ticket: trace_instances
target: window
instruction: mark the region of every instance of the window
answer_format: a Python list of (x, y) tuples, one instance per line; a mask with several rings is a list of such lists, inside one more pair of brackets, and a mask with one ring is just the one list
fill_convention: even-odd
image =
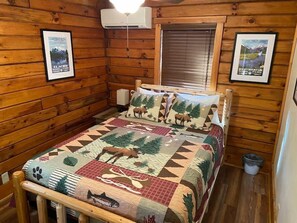
[(219, 62), (224, 24), (226, 21), (226, 16), (212, 16), (208, 17), (187, 17), (165, 18), (155, 18), (155, 47), (154, 84), (160, 84), (178, 87), (195, 88), (199, 90), (208, 90), (215, 91), (216, 89), (219, 66)]
[(210, 88), (212, 64), (213, 58), (213, 51), (215, 35), (215, 26), (211, 25), (186, 26), (174, 25), (165, 26), (162, 26), (162, 38), (161, 61), (161, 85), (191, 88), (201, 90), (206, 90)]

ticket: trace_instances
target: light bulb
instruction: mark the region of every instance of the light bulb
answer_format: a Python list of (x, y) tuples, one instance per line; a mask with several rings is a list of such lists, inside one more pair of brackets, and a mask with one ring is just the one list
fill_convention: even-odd
[(126, 14), (130, 14), (135, 13), (144, 2), (144, 0), (110, 0), (111, 3), (115, 6), (116, 10), (120, 12), (121, 13)]

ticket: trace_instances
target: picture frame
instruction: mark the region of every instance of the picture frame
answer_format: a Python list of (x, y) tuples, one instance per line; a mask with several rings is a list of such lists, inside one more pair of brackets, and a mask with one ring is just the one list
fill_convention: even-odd
[(74, 62), (72, 40), (72, 35), (71, 31), (42, 29), (39, 31), (41, 32), (43, 51), (44, 61), (47, 81), (51, 81), (68, 78), (75, 78), (75, 73)]
[(242, 82), (257, 83), (264, 84), (268, 84), (269, 82), (274, 53), (277, 37), (277, 33), (275, 32), (260, 33), (258, 32), (256, 33), (237, 32), (235, 38), (233, 54), (231, 68), (230, 78), (230, 82), (236, 82), (234, 81)]
[(293, 99), (297, 107), (297, 80), (296, 78), (295, 87), (293, 93)]

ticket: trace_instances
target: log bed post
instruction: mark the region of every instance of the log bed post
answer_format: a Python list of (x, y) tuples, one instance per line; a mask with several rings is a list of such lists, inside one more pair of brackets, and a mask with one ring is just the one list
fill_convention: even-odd
[(79, 223), (88, 223), (89, 221), (89, 217), (83, 214), (80, 214), (78, 220)]
[(56, 207), (57, 223), (67, 223), (66, 214), (66, 210), (65, 206), (59, 203), (58, 203)]
[(23, 171), (15, 171), (12, 176), (14, 192), (15, 199), (17, 212), (18, 220), (19, 223), (28, 223), (30, 222), (28, 205), (27, 204), (26, 192), (22, 187), (22, 183), (25, 179), (25, 176)]
[(136, 92), (138, 88), (141, 87), (142, 81), (138, 79), (136, 80), (135, 81), (135, 90)]
[(226, 148), (227, 142), (227, 136), (229, 127), (229, 123), (231, 114), (231, 110), (233, 94), (233, 90), (229, 89), (226, 89), (224, 102), (222, 118), (222, 122), (224, 127), (224, 145)]
[(48, 223), (47, 204), (46, 199), (39, 195), (38, 194), (36, 199), (37, 205), (38, 215), (39, 223)]

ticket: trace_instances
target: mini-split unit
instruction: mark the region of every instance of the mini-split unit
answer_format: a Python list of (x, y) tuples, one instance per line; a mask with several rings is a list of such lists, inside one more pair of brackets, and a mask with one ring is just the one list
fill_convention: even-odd
[(101, 21), (103, 28), (108, 29), (126, 29), (128, 25), (129, 30), (130, 29), (151, 29), (152, 27), (152, 8), (150, 7), (140, 7), (138, 11), (135, 13), (127, 15), (119, 12), (115, 9), (102, 9), (101, 12)]

